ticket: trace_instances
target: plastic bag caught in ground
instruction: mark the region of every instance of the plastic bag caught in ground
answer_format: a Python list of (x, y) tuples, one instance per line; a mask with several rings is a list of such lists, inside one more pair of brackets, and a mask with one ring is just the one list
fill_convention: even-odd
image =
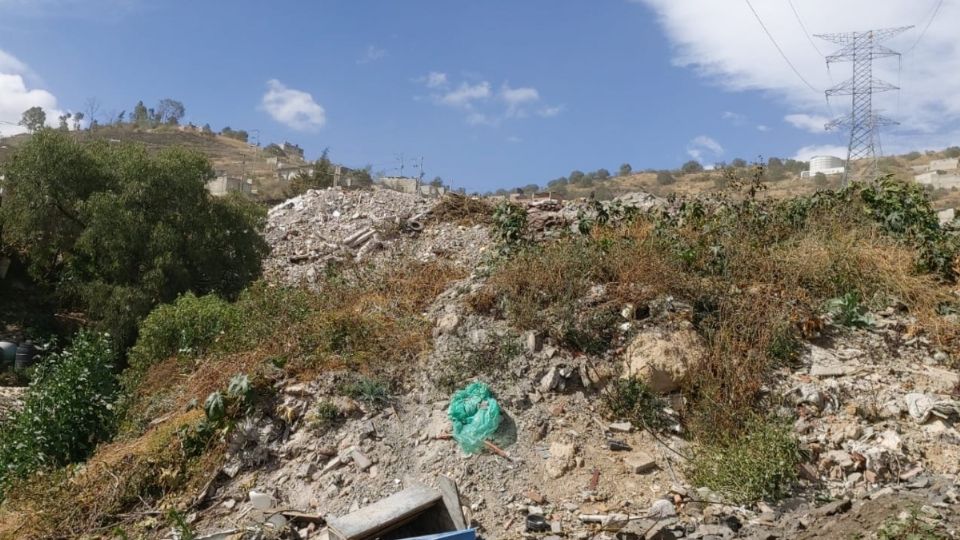
[(484, 445), (484, 440), (496, 431), (500, 423), (501, 418), (499, 405), (492, 396), (489, 389), (484, 383), (474, 382), (454, 394), (448, 409), (448, 414), (453, 426), (453, 437), (466, 453), (477, 453)]

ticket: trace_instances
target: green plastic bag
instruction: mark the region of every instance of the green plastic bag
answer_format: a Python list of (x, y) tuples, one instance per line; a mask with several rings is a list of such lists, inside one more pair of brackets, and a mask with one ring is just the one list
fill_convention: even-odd
[(448, 409), (448, 414), (453, 426), (453, 437), (466, 453), (477, 453), (484, 445), (484, 440), (496, 431), (501, 419), (499, 405), (492, 396), (489, 389), (484, 383), (474, 382), (454, 394)]

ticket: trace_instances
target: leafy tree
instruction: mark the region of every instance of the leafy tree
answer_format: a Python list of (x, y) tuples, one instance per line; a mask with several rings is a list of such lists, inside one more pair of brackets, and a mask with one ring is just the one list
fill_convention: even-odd
[(368, 165), (361, 169), (352, 170), (350, 174), (352, 187), (361, 188), (366, 188), (373, 185), (373, 178), (371, 173), (372, 169), (372, 166)]
[(149, 112), (142, 100), (135, 105), (131, 118), (133, 124), (138, 127), (148, 127), (150, 120)]
[(578, 170), (574, 170), (568, 175), (569, 183), (572, 184), (578, 184), (582, 181), (585, 176), (583, 172)]
[(630, 175), (632, 172), (632, 166), (628, 163), (623, 163), (619, 168), (618, 175), (622, 177)]
[(221, 131), (221, 135), (226, 137), (235, 139), (244, 142), (248, 142), (249, 136), (247, 131), (243, 130), (234, 130), (228, 126)]
[(181, 102), (168, 98), (164, 98), (158, 103), (157, 110), (157, 123), (161, 123), (171, 125), (178, 125), (180, 121), (185, 115), (185, 107)]
[(949, 158), (955, 158), (960, 157), (960, 147), (956, 146), (952, 146), (945, 149), (944, 152), (945, 156)]
[(116, 119), (116, 123), (117, 125), (121, 125), (124, 123), (126, 114), (126, 110), (122, 110), (117, 116)]
[(80, 129), (81, 122), (85, 116), (83, 112), (76, 112), (73, 116), (74, 123), (74, 127), (75, 131)]
[(432, 181), (431, 179), (430, 185), (437, 188), (443, 187), (443, 181), (441, 177), (440, 176), (436, 176)]
[(915, 151), (907, 153), (904, 157), (908, 160), (912, 161), (920, 158), (922, 153)]
[(664, 170), (657, 172), (656, 180), (657, 184), (662, 185), (667, 185), (674, 184), (676, 181), (675, 177), (668, 171)]
[(684, 163), (681, 167), (681, 172), (684, 174), (698, 173), (704, 170), (702, 164), (695, 160), (691, 160)]
[(534, 183), (533, 183), (525, 185), (522, 189), (523, 193), (528, 194), (530, 194), (535, 193), (540, 191), (540, 189), (538, 185)]
[(138, 321), (158, 303), (169, 302), (185, 291), (234, 295), (259, 275), (261, 259), (268, 249), (257, 232), (263, 224), (264, 211), (239, 197), (213, 199), (204, 188), (214, 172), (204, 155), (174, 147), (150, 155), (143, 146), (131, 144), (110, 145), (102, 141), (82, 143), (56, 131), (43, 131), (19, 148), (5, 165), (4, 200), (0, 210), (0, 219), (4, 224), (4, 238), (24, 255), (33, 278), (52, 287), (63, 306), (80, 309), (113, 335), (119, 345), (131, 343)]
[(46, 113), (40, 106), (34, 106), (23, 112), (19, 125), (24, 127), (31, 132), (36, 132), (40, 130), (44, 127), (46, 120)]
[(561, 187), (565, 188), (568, 184), (568, 180), (564, 177), (559, 178), (555, 179), (548, 182), (547, 187), (553, 190), (555, 190)]
[(282, 149), (280, 146), (275, 143), (271, 143), (265, 147), (264, 147), (263, 151), (265, 155), (276, 157), (286, 157), (286, 153)]
[(611, 175), (608, 170), (604, 168), (600, 168), (594, 173), (594, 178), (599, 181), (603, 181), (609, 179)]
[(748, 166), (747, 161), (741, 158), (735, 158), (731, 161), (730, 165), (735, 168), (744, 168)]
[(213, 131), (209, 123), (205, 123), (201, 130), (201, 132), (205, 135), (213, 135)]
[(312, 164), (312, 172), (302, 171), (298, 176), (291, 180), (286, 195), (291, 196), (301, 194), (311, 189), (322, 189), (334, 186), (335, 168), (330, 159), (328, 149), (324, 149), (319, 159)]
[(71, 117), (71, 113), (66, 113), (59, 116), (58, 119), (59, 123), (58, 124), (58, 129), (62, 131), (69, 131), (68, 121)]

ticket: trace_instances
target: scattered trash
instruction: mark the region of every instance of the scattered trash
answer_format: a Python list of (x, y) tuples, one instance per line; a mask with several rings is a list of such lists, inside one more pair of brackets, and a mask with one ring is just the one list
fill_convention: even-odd
[(932, 415), (944, 419), (948, 419), (951, 415), (956, 416), (960, 416), (960, 401), (948, 399), (942, 399), (928, 394), (916, 393), (910, 393), (905, 396), (904, 401), (906, 402), (908, 411), (911, 417), (920, 424), (926, 423)]
[(607, 444), (609, 449), (613, 451), (629, 451), (633, 449), (630, 445), (623, 441), (612, 439), (607, 439)]
[(448, 409), (448, 414), (453, 426), (453, 437), (466, 453), (475, 453), (485, 446), (483, 441), (497, 430), (501, 419), (499, 405), (492, 396), (489, 389), (484, 383), (475, 382), (455, 393)]
[(526, 518), (526, 532), (548, 532), (551, 530), (551, 526), (542, 515), (528, 515)]

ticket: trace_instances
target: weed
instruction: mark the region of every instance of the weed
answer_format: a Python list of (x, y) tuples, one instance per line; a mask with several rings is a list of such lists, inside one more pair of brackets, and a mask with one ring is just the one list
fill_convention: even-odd
[(370, 405), (382, 406), (388, 404), (390, 397), (390, 393), (388, 385), (382, 381), (372, 378), (360, 376), (352, 378), (338, 387), (339, 393)]
[(168, 520), (171, 524), (172, 533), (175, 539), (176, 540), (195, 540), (196, 537), (192, 529), (182, 514), (175, 509), (171, 509), (167, 515)]
[(905, 518), (891, 517), (885, 521), (877, 532), (877, 539), (882, 540), (946, 540), (951, 537), (941, 527), (927, 522), (920, 517), (920, 513), (916, 507), (912, 507)]
[(651, 391), (647, 385), (636, 377), (618, 378), (607, 387), (603, 394), (604, 405), (612, 418), (628, 420), (635, 424), (656, 430), (666, 426), (667, 419), (664, 410), (666, 404), (661, 398)]
[(337, 405), (332, 402), (324, 400), (318, 403), (312, 412), (311, 419), (311, 426), (322, 432), (324, 432), (337, 425), (343, 418), (342, 414)]
[(712, 443), (702, 444), (695, 453), (692, 461), (691, 478), (695, 484), (702, 485), (725, 495), (735, 502), (743, 504), (763, 500), (776, 500), (782, 496), (796, 478), (796, 467), (802, 456), (789, 424), (781, 419), (768, 419), (754, 418), (740, 435)]
[(25, 478), (36, 471), (60, 466), (86, 458), (99, 442), (110, 439), (115, 427), (113, 408), (117, 393), (117, 383), (113, 368), (116, 356), (111, 347), (109, 336), (80, 332), (65, 350), (44, 360), (37, 368), (35, 378), (28, 391), (23, 410), (17, 413), (0, 430), (0, 498), (13, 481)]
[(515, 203), (505, 201), (495, 206), (493, 214), (493, 229), (495, 239), (500, 243), (501, 251), (508, 252), (519, 246), (526, 238), (527, 214), (526, 209)]
[(448, 193), (431, 209), (431, 217), (438, 222), (452, 222), (464, 225), (470, 225), (480, 223), (487, 223), (491, 222), (492, 206), (483, 199), (466, 196), (454, 193)]
[(850, 292), (838, 298), (830, 299), (826, 304), (826, 311), (832, 315), (835, 321), (844, 326), (851, 327), (868, 327), (873, 325), (873, 319), (865, 307), (861, 304), (859, 294), (855, 292)]

